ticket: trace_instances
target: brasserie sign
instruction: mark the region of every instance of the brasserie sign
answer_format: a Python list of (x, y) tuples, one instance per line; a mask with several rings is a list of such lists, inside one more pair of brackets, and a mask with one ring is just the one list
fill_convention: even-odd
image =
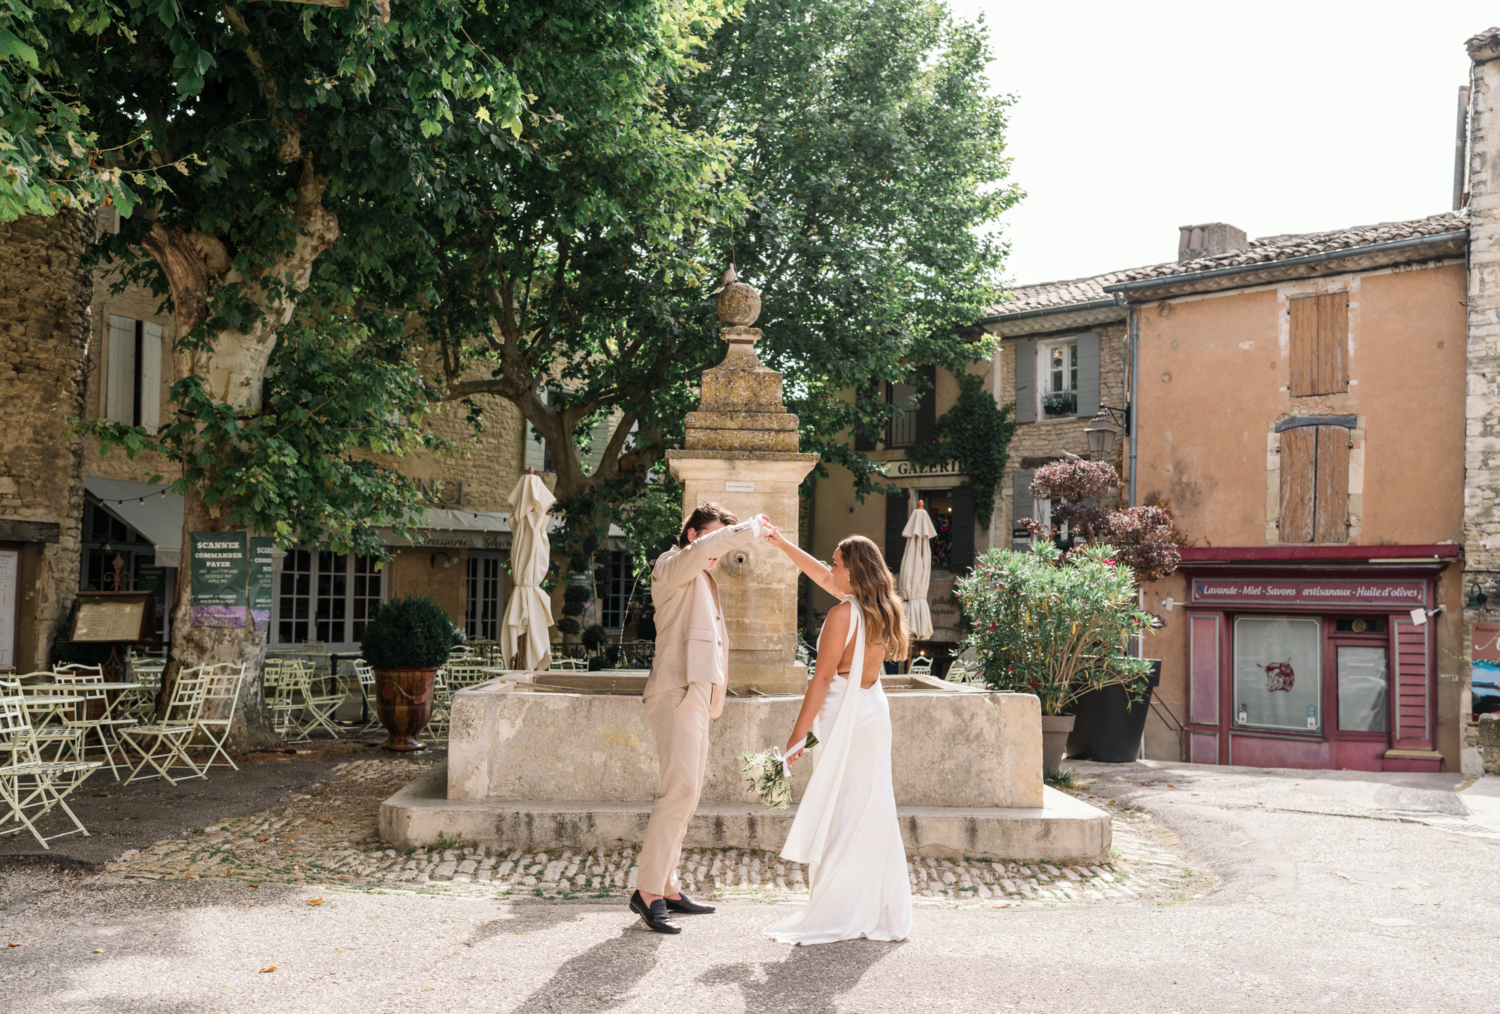
[(1425, 605), (1426, 583), (1421, 581), (1342, 580), (1198, 578), (1192, 580), (1191, 601), (1197, 604), (1217, 604), (1385, 607), (1406, 610)]

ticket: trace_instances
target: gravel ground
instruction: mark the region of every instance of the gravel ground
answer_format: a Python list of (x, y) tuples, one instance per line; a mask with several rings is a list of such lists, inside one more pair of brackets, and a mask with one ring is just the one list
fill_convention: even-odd
[[(720, 885), (710, 889), (713, 862), (702, 873), (704, 890), (721, 899), (717, 915), (689, 918), (679, 937), (652, 935), (623, 907), (623, 887), (525, 885), (526, 869), (565, 862), (559, 853), (494, 880), (509, 855), (392, 857), (368, 839), (376, 800), (401, 778), (383, 763), (333, 770), (283, 805), (171, 839), (171, 852), (145, 850), (95, 873), (49, 865), (0, 865), (0, 961), (0, 1010), (40, 1014), (299, 1014), (303, 1012), (681, 1012), (1176, 1011), (1491, 1011), (1494, 1003), (1483, 976), (1497, 919), (1497, 843), (1360, 808), (1365, 797), (1442, 808), (1455, 785), (1375, 777), (1329, 790), (1352, 801), (1345, 807), (1278, 805), (1320, 782), (1317, 774), (1131, 765), (1084, 770), (1086, 789), (1116, 813), (1115, 884), (1157, 886), (1096, 900), (1041, 897), (1074, 881), (1037, 875), (1032, 898), (978, 894), (986, 864), (963, 864), (975, 891), (964, 892), (956, 863), (948, 895), (920, 897), (910, 941), (789, 948), (765, 940), (762, 930), (798, 899), (796, 884), (751, 883), (753, 855), (718, 854)], [(623, 852), (596, 874), (584, 859), (574, 877), (628, 873)], [(392, 873), (426, 872), (428, 882), (385, 880)], [(453, 880), (430, 878), (451, 861)], [(489, 882), (476, 876), (493, 859)]]

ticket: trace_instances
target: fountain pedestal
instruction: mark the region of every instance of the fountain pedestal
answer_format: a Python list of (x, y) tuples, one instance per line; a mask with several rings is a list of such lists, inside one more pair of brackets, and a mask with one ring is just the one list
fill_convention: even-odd
[[(799, 542), (799, 485), (818, 460), (818, 455), (799, 451), (798, 417), (784, 408), (782, 374), (763, 366), (754, 349), (763, 332), (751, 326), (759, 316), (760, 296), (752, 287), (739, 282), (726, 287), (717, 299), (722, 338), (729, 346), (723, 363), (703, 373), (699, 409), (687, 415), (685, 448), (666, 452), (670, 472), (684, 485), (683, 518), (704, 501), (715, 501), (742, 519), (766, 513), (791, 542)], [(796, 662), (798, 570), (783, 553), (759, 541), (720, 560), (715, 570), (730, 638), (729, 692), (734, 693), (802, 693), (807, 683), (806, 667)]]

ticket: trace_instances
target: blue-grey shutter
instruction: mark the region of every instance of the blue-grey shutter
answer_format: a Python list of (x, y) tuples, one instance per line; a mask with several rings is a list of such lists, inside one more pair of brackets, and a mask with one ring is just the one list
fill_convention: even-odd
[(1101, 383), (1100, 372), (1100, 335), (1096, 332), (1089, 332), (1077, 336), (1078, 362), (1077, 403), (1076, 414), (1081, 417), (1091, 418), (1099, 411)]
[(951, 490), (952, 511), (951, 518), (951, 566), (954, 573), (960, 575), (965, 574), (973, 568), (975, 557), (975, 519), (972, 487), (965, 485)]
[(902, 534), (909, 514), (909, 496), (903, 489), (902, 493), (889, 495), (886, 499), (885, 538), (885, 558), (887, 565), (894, 574), (899, 572), (905, 545), (905, 540)]
[(1012, 538), (1012, 549), (1025, 550), (1030, 544), (1030, 536), (1019, 524), (1020, 520), (1031, 517), (1034, 509), (1032, 497), (1029, 487), (1035, 476), (1034, 470), (1019, 470), (1013, 473)]
[(1017, 423), (1030, 423), (1036, 421), (1037, 407), (1036, 387), (1037, 383), (1036, 346), (1035, 341), (1026, 341), (1015, 344), (1015, 419)]
[(924, 366), (915, 371), (920, 380), (917, 385), (919, 388), (915, 422), (915, 443), (919, 445), (930, 443), (934, 438), (936, 426), (936, 366)]

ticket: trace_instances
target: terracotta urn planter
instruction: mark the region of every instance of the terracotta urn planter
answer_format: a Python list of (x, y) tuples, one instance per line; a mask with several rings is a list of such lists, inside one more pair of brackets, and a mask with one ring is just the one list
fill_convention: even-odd
[(1060, 768), (1069, 734), (1072, 730), (1075, 722), (1075, 715), (1051, 716), (1043, 715), (1041, 719), (1042, 723), (1043, 753), (1043, 771), (1055, 771)]
[(436, 667), (428, 668), (396, 668), (375, 670), (377, 712), (382, 725), (388, 730), (389, 736), (383, 747), (388, 750), (403, 752), (422, 750), (425, 745), (414, 737), (427, 724), (431, 715)]

